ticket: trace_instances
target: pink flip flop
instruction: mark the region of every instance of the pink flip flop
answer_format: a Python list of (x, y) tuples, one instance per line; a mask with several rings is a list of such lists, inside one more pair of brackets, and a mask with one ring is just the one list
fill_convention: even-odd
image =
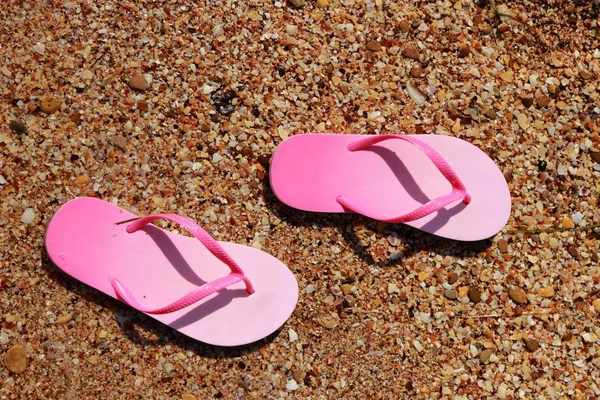
[[(193, 222), (183, 217), (171, 214), (154, 215), (141, 218), (108, 202), (93, 198), (76, 198), (63, 205), (54, 215), (47, 228), (46, 239), (47, 252), (57, 266), (72, 277), (121, 301), (190, 337), (209, 344), (224, 346), (233, 346), (251, 343), (266, 337), (282, 326), (294, 310), (298, 297), (297, 281), (289, 269), (281, 262), (263, 251), (242, 245), (216, 241), (205, 231)], [(195, 237), (183, 236), (149, 224), (156, 219), (167, 219), (178, 223)]]
[(332, 213), (355, 212), (380, 221), (405, 224), (442, 237), (458, 240), (473, 241), (489, 238), (502, 229), (509, 217), (511, 206), (510, 193), (503, 174), (488, 156), (470, 143), (453, 137), (437, 135), (372, 135), (304, 134), (291, 137), (280, 144), (273, 155), (269, 174), (272, 190), (280, 201), (292, 207), (307, 211)]

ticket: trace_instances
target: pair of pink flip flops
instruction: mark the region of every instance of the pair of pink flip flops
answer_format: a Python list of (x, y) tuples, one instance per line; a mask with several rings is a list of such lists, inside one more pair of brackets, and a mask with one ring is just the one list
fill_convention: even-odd
[[(199, 226), (184, 217), (168, 214), (139, 217), (110, 203), (92, 198), (76, 198), (63, 205), (49, 223), (46, 236), (46, 249), (53, 262), (66, 273), (193, 338), (206, 343), (223, 346), (243, 345), (262, 339), (282, 326), (294, 310), (298, 297), (298, 283), (286, 265), (263, 251), (242, 245), (216, 241)], [(478, 240), (492, 236), (504, 226), (510, 213), (510, 195), (503, 176), (492, 160), (471, 144), (452, 137), (429, 135), (387, 135), (373, 136), (310, 134), (295, 136), (283, 142), (273, 156), (270, 172), (272, 189), (282, 202), (299, 209), (318, 212), (356, 212), (384, 221), (401, 222), (437, 235), (458, 240)], [(193, 237), (179, 235), (149, 224), (158, 219), (167, 219), (177, 223), (191, 233)]]

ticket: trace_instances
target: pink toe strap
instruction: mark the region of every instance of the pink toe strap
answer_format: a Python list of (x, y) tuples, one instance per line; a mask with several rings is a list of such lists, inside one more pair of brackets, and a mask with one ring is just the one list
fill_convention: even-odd
[(207, 232), (191, 220), (174, 214), (158, 214), (141, 218), (136, 220), (127, 226), (126, 231), (132, 234), (146, 225), (158, 219), (167, 219), (177, 223), (183, 227), (202, 243), (211, 253), (230, 268), (231, 272), (229, 275), (207, 283), (195, 289), (178, 300), (166, 306), (158, 308), (149, 308), (144, 306), (137, 301), (132, 293), (120, 282), (116, 279), (112, 279), (111, 283), (119, 299), (138, 310), (148, 314), (164, 314), (174, 312), (189, 306), (212, 294), (221, 290), (224, 288), (243, 281), (246, 286), (246, 291), (250, 294), (254, 293), (254, 289), (252, 284), (249, 279), (245, 276), (241, 268)]
[(464, 185), (456, 173), (442, 156), (430, 146), (412, 136), (388, 134), (386, 135), (377, 135), (369, 136), (352, 143), (348, 146), (348, 151), (353, 151), (362, 150), (382, 141), (389, 139), (399, 139), (404, 140), (412, 144), (428, 156), (441, 173), (452, 184), (452, 191), (448, 194), (438, 197), (419, 207), (415, 210), (397, 217), (382, 216), (371, 210), (341, 195), (336, 199), (338, 203), (350, 211), (358, 213), (377, 220), (393, 223), (402, 223), (420, 219), (453, 203), (462, 200), (465, 204), (469, 204), (472, 197), (468, 194)]

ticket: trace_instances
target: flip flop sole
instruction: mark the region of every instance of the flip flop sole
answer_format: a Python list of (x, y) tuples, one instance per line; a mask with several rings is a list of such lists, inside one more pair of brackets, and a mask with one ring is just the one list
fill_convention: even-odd
[[(452, 186), (425, 154), (410, 143), (400, 140), (386, 140), (359, 151), (348, 151), (348, 145), (367, 136), (363, 135), (320, 134), (304, 134), (290, 137), (279, 145), (272, 158), (269, 175), (272, 189), (279, 200), (292, 207), (306, 211), (332, 213), (347, 212), (335, 199), (340, 195), (360, 203), (381, 214), (392, 217), (414, 210), (431, 200), (452, 190)], [(471, 241), (489, 238), (501, 230), (509, 218), (511, 206), (509, 189), (502, 173), (493, 161), (482, 151), (468, 142), (453, 137), (437, 135), (410, 135), (427, 144), (437, 151), (450, 165), (464, 184), (472, 199), (470, 204), (456, 203), (424, 217), (405, 224), (442, 237), (458, 240)]]
[[(59, 268), (76, 279), (112, 297), (118, 298), (110, 282), (116, 278), (149, 307), (166, 305), (200, 286), (230, 273), (230, 269), (215, 257), (195, 238), (181, 235), (150, 225), (134, 233), (126, 233), (127, 224), (115, 223), (139, 217), (108, 202), (92, 198), (77, 198), (63, 205), (56, 213), (49, 224), (46, 235), (46, 248), (51, 259)], [(258, 249), (227, 242), (218, 242), (241, 267), (254, 286), (256, 292), (248, 295), (243, 282), (225, 288), (184, 309), (168, 314), (150, 316), (190, 337), (209, 344), (224, 346), (233, 346), (251, 343), (266, 337), (282, 326), (294, 310), (298, 297), (297, 281), (291, 271), (281, 261)]]

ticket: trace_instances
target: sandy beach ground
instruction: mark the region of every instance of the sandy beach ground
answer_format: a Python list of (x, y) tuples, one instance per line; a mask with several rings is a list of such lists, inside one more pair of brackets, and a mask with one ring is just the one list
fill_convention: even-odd
[[(600, 52), (598, 5), (591, 1), (446, 1), (328, 0), (258, 1), (2, 0), (0, 18), (0, 399), (221, 399), (248, 398), (375, 399), (479, 399), (483, 398), (592, 399), (600, 395), (598, 232), (600, 180), (599, 94)], [(281, 329), (261, 342), (238, 348), (216, 348), (193, 340), (59, 272), (44, 254), (44, 235), (47, 224), (59, 206), (78, 195), (102, 198), (137, 214), (177, 213), (198, 222), (218, 239), (257, 247), (283, 261), (297, 277), (300, 293), (297, 309)], [(491, 239), (468, 244), (442, 239), (403, 225), (390, 225), (354, 215), (319, 215), (292, 209), (278, 202), (268, 184), (269, 160), (277, 145), (290, 136), (311, 132), (356, 134), (409, 133), (449, 135), (468, 141), (487, 153), (504, 173), (512, 195), (512, 213), (506, 227)]]

